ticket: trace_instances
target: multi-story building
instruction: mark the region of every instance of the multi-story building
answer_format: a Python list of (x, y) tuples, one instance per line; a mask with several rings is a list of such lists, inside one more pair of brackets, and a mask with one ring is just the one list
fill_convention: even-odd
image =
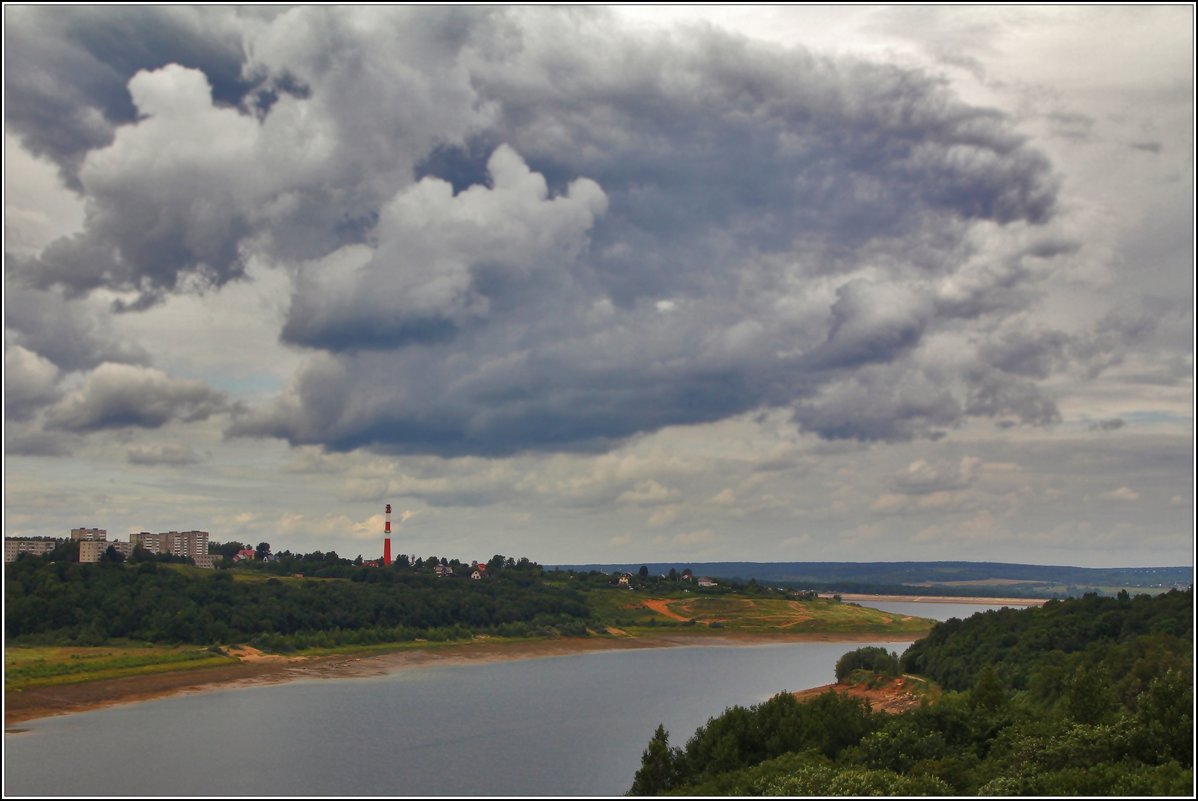
[(5, 538), (4, 562), (8, 563), (15, 562), (21, 553), (26, 553), (36, 556), (41, 556), (50, 551), (59, 544), (60, 540), (52, 539), (29, 539)]
[(152, 553), (158, 553), (162, 551), (161, 544), (162, 535), (160, 534), (143, 531), (129, 534), (129, 542), (132, 547), (137, 547), (139, 546)]
[(93, 563), (98, 562), (107, 549), (112, 544), (104, 540), (96, 539), (90, 539), (79, 541), (79, 563)]
[(209, 533), (204, 531), (192, 531), (180, 532), (173, 531), (156, 533), (146, 532), (131, 533), (129, 540), (131, 547), (140, 546), (153, 553), (169, 553), (173, 555), (194, 558), (198, 556), (206, 556), (208, 552), (208, 545)]
[(77, 528), (71, 530), (71, 539), (78, 541), (98, 540), (105, 541), (107, 538), (107, 531), (103, 529), (93, 528)]

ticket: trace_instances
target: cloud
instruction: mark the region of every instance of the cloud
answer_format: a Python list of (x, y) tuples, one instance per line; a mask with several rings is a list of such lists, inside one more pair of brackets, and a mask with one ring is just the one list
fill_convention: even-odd
[(63, 298), (58, 292), (34, 290), (6, 280), (4, 292), (6, 339), (22, 346), (53, 363), (61, 370), (69, 372), (91, 369), (106, 361), (145, 364), (149, 359), (140, 343), (123, 341), (116, 335), (106, 313), (96, 308), (96, 304)]
[(706, 544), (712, 542), (716, 539), (715, 534), (710, 530), (705, 529), (679, 533), (670, 538), (670, 544), (673, 546), (682, 546), (682, 547)]
[(45, 457), (65, 457), (77, 452), (76, 447), (78, 438), (65, 435), (59, 432), (47, 432), (35, 429), (5, 426), (5, 455)]
[[(96, 130), (73, 124), (70, 142), (48, 152), (72, 175), (88, 206), (83, 230), (13, 262), (12, 276), (37, 297), (116, 298), (117, 308), (134, 314), (174, 293), (197, 293), (252, 278), (245, 265), (253, 257), (286, 270), (292, 283), (281, 339), (309, 350), (308, 358), (276, 396), (236, 416), (227, 432), (343, 451), (495, 457), (528, 452), (601, 452), (638, 435), (770, 409), (788, 409), (802, 428), (829, 439), (894, 440), (941, 436), (973, 415), (1026, 425), (1051, 425), (1060, 415), (1037, 385), (1066, 367), (1063, 344), (1052, 338), (1025, 342), (1014, 333), (962, 355), (950, 373), (928, 351), (947, 336), (977, 343), (1036, 297), (1045, 272), (1079, 246), (1059, 230), (1058, 175), (1007, 114), (965, 103), (940, 79), (914, 69), (764, 46), (709, 28), (650, 34), (627, 29), (605, 8), (534, 12), (518, 8), (298, 8), (221, 11), (192, 50), (171, 61), (154, 57), (168, 33), (190, 30), (201, 16), (21, 12), (17, 27), (34, 42), (84, 54), (76, 61), (37, 60), (61, 80), (61, 97), (80, 97), (104, 30), (121, 42), (133, 32), (147, 35), (144, 58), (119, 59), (91, 107)], [(22, 345), (60, 366), (136, 361), (107, 351), (55, 355), (32, 340), (39, 327), (22, 323)], [(104, 427), (104, 421), (65, 401), (53, 420), (76, 431)], [(45, 130), (22, 99), (25, 140)]]
[(1103, 499), (1122, 502), (1133, 502), (1139, 500), (1140, 494), (1125, 485), (1114, 490), (1104, 493), (1099, 497)]
[(640, 482), (634, 487), (621, 493), (617, 499), (618, 502), (650, 506), (655, 506), (679, 497), (678, 491), (666, 487), (654, 480), (649, 480)]
[(1094, 431), (1112, 431), (1120, 429), (1126, 424), (1124, 420), (1118, 417), (1114, 418), (1100, 420), (1090, 424), (1089, 430)]
[(22, 420), (30, 418), (38, 408), (51, 404), (60, 397), (61, 392), (58, 386), (59, 371), (50, 361), (19, 345), (13, 345), (5, 348), (4, 373), (4, 402), (6, 418), (10, 420)]
[(855, 278), (837, 289), (837, 300), (831, 306), (832, 321), (827, 340), (811, 356), (815, 364), (848, 368), (875, 362), (889, 362), (918, 343), (931, 315), (932, 305), (923, 294), (910, 287), (892, 283), (879, 284)]
[(46, 414), (49, 428), (83, 433), (116, 428), (159, 428), (172, 421), (193, 422), (205, 419), (228, 408), (228, 403), (224, 395), (211, 389), (199, 381), (172, 378), (157, 369), (128, 365), (104, 363), (90, 373), (81, 388), (69, 394)]
[(140, 70), (157, 68), (172, 62), (204, 71), (215, 84), (219, 100), (236, 104), (249, 88), (241, 79), (243, 26), (249, 16), (263, 16), (271, 11), (184, 7), (101, 8), (82, 6), (51, 11), (28, 6), (6, 14), (6, 128), (17, 131), (33, 152), (55, 160), (71, 184), (86, 153), (111, 142), (115, 126), (135, 120), (136, 112), (126, 91), (126, 81)]
[(292, 342), (335, 351), (362, 348), (387, 349), (440, 340), (490, 314), (492, 305), (503, 302), (502, 294), (529, 282), (555, 281), (538, 274), (548, 271), (565, 271), (587, 245), (587, 232), (606, 209), (606, 198), (598, 185), (584, 177), (573, 181), (562, 195), (550, 199), (545, 177), (531, 171), (517, 152), (503, 145), (495, 150), (486, 166), (491, 185), (475, 185), (455, 195), (449, 182), (429, 177), (395, 195), (382, 210), (375, 234), (379, 243), (371, 252), (358, 247), (348, 258), (331, 257), (301, 273), (282, 338)]
[(162, 466), (181, 467), (199, 463), (201, 458), (193, 449), (185, 445), (171, 444), (151, 444), (147, 445), (130, 445), (126, 451), (128, 463), (152, 466)]
[(934, 466), (924, 459), (919, 459), (911, 463), (903, 470), (893, 475), (889, 482), (892, 487), (905, 494), (925, 494), (933, 492), (962, 489), (971, 485), (976, 481), (979, 469), (983, 463), (977, 457), (963, 457), (957, 465)]

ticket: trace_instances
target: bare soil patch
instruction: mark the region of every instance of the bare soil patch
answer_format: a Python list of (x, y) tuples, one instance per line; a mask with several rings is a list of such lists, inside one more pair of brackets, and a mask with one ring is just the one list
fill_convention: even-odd
[(924, 681), (917, 677), (903, 676), (894, 679), (880, 686), (872, 688), (864, 684), (831, 684), (792, 693), (800, 701), (810, 699), (829, 691), (846, 694), (852, 697), (863, 698), (867, 700), (873, 710), (891, 714), (895, 714), (919, 707), (926, 696), (912, 691), (911, 684)]

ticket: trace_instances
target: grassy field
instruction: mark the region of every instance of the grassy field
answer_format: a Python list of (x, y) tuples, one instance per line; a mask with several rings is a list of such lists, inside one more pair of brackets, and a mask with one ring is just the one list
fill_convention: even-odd
[(236, 664), (236, 659), (193, 646), (127, 647), (101, 646), (97, 647), (9, 647), (5, 649), (5, 692), (12, 692), (31, 688), (172, 671)]
[(588, 594), (588, 602), (597, 618), (625, 630), (638, 630), (648, 627), (658, 628), (701, 629), (756, 633), (899, 634), (921, 635), (929, 630), (935, 621), (879, 611), (829, 599), (797, 600), (689, 593), (654, 594), (624, 590), (594, 590)]

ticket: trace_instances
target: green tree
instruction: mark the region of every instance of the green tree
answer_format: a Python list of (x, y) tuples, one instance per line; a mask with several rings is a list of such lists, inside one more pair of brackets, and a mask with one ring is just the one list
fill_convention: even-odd
[(1176, 670), (1170, 670), (1151, 683), (1148, 689), (1137, 698), (1135, 742), (1141, 757), (1146, 762), (1157, 764), (1175, 760), (1180, 764), (1192, 766), (1194, 737), (1193, 718), (1193, 679)]
[(641, 565), (638, 571), (638, 576), (642, 579), (646, 579), (649, 575), (649, 571), (646, 565)]
[(1066, 690), (1064, 701), (1064, 711), (1068, 717), (1080, 723), (1093, 724), (1103, 722), (1112, 714), (1114, 706), (1114, 695), (1108, 680), (1099, 669), (1087, 666), (1083, 666), (1076, 671)]
[(635, 774), (633, 784), (627, 795), (638, 796), (656, 795), (674, 787), (678, 778), (678, 750), (670, 748), (668, 734), (663, 725), (659, 724), (643, 754), (641, 766)]
[(1003, 707), (1006, 702), (1006, 688), (992, 665), (987, 665), (982, 671), (969, 695), (969, 702), (971, 707), (988, 711), (995, 711)]

